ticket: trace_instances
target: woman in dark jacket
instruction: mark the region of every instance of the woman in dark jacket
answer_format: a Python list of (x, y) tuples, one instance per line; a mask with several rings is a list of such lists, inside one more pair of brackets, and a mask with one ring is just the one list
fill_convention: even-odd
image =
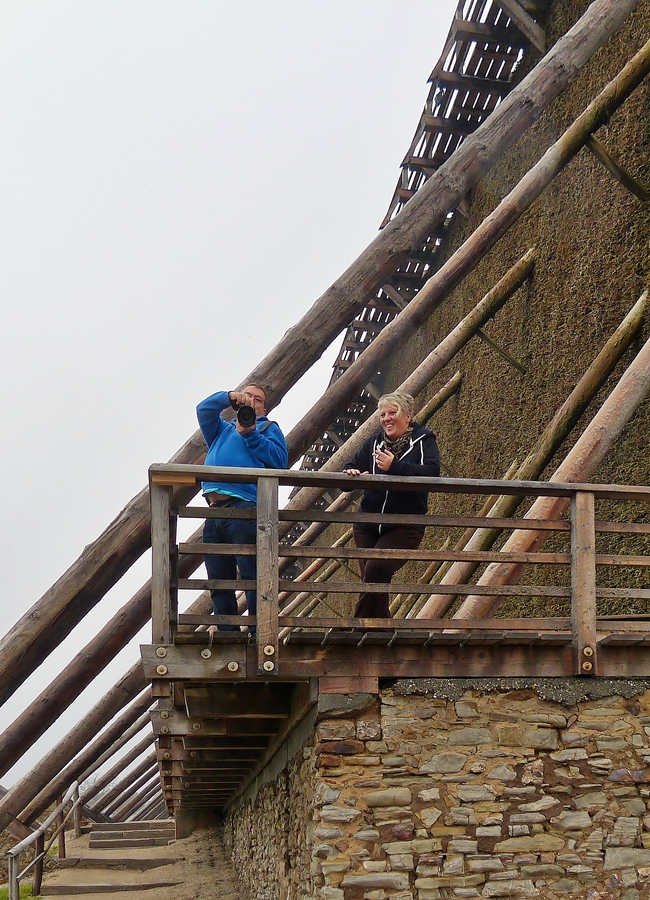
[[(412, 421), (414, 400), (410, 395), (397, 391), (380, 397), (378, 406), (382, 431), (367, 440), (343, 471), (347, 475), (357, 476), (365, 473), (405, 476), (437, 477), (440, 472), (440, 458), (435, 436), (432, 431)], [(424, 525), (354, 524), (353, 533), (355, 547), (364, 548), (416, 549), (421, 543), (424, 533)], [(403, 513), (415, 515), (426, 515), (428, 495), (426, 491), (366, 490), (358, 511), (365, 513)], [(390, 583), (393, 575), (405, 564), (405, 560), (389, 559), (359, 560), (362, 583)], [(354, 613), (355, 617), (390, 618), (388, 593), (369, 593), (361, 595)]]

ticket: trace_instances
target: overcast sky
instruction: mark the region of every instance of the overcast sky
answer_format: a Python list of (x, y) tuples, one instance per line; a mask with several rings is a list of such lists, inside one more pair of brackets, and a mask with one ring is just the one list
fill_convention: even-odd
[[(0, 0), (0, 319), (2, 516), (1, 520), (0, 633), (4, 633), (94, 540), (146, 481), (148, 464), (166, 461), (195, 430), (195, 403), (215, 390), (235, 387), (373, 238), (389, 202), (427, 94), (427, 81), (448, 32), (457, 0), (262, 0), (170, 2), (166, 0)], [(0, 711), (3, 730), (148, 577), (148, 559), (143, 559)], [(0, 780), (7, 788), (45, 753), (137, 658), (137, 644), (151, 640), (148, 626), (11, 772)], [(338, 341), (272, 415), (287, 432), (327, 384)]]

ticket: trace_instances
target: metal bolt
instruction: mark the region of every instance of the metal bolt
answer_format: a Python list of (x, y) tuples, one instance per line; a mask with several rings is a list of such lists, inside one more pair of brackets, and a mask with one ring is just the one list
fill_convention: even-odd
[(161, 735), (162, 734), (166, 734), (169, 732), (169, 728), (166, 726), (162, 726), (160, 730)]
[(269, 657), (274, 655), (275, 651), (275, 650), (274, 646), (269, 644), (264, 646), (263, 651), (264, 655), (269, 656)]
[(169, 759), (171, 758), (171, 754), (169, 751), (165, 751), (163, 754), (163, 758), (165, 759)]
[(167, 649), (165, 647), (161, 646), (157, 647), (155, 652), (157, 657), (162, 658), (166, 657), (167, 653)]
[(212, 651), (208, 648), (203, 648), (200, 652), (201, 657), (205, 659), (209, 659), (212, 655)]
[(165, 719), (169, 718), (170, 713), (169, 712), (168, 710), (165, 710), (161, 711), (161, 718)]
[(168, 670), (167, 666), (161, 664), (161, 665), (157, 666), (156, 671), (157, 674), (161, 676), (167, 674)]
[(196, 758), (196, 755), (197, 757), (196, 751), (191, 751), (189, 755), (190, 755), (191, 758)]
[(586, 661), (582, 663), (582, 667), (583, 671), (588, 672), (589, 672), (593, 669), (593, 665), (590, 661)]
[(201, 723), (197, 722), (194, 722), (192, 725), (192, 729), (196, 731), (201, 730), (202, 727)]
[(185, 781), (184, 786), (185, 788), (189, 788), (190, 787), (190, 783), (186, 782)]
[(228, 671), (232, 672), (236, 672), (239, 668), (239, 664), (235, 661), (232, 661), (228, 662), (227, 667)]
[(594, 649), (590, 646), (586, 646), (583, 648), (583, 652), (584, 656), (588, 657), (592, 657), (594, 654)]
[(190, 774), (192, 773), (192, 769), (191, 768), (187, 768), (186, 771), (189, 775)]
[(275, 665), (272, 660), (268, 660), (263, 663), (263, 667), (264, 671), (269, 672), (273, 671), (275, 667)]

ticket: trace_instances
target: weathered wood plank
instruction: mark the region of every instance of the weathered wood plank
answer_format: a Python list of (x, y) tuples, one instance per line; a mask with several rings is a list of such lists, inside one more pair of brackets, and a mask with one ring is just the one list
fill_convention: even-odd
[(319, 693), (325, 694), (378, 693), (378, 678), (374, 676), (356, 677), (358, 676), (336, 677), (324, 676), (319, 679)]
[[(571, 497), (576, 490), (585, 490), (593, 493), (597, 500), (650, 501), (650, 485), (596, 484), (513, 479), (427, 478), (407, 476), (362, 475), (357, 477), (344, 476), (341, 472), (270, 469), (257, 469), (176, 464), (153, 464), (149, 472), (190, 471), (200, 478), (238, 483), (249, 483), (263, 477), (277, 477), (280, 486), (339, 488), (345, 486), (363, 490), (386, 486), (387, 481), (404, 491), (421, 491), (425, 489), (432, 493), (458, 493), (472, 495), (522, 495), (532, 497)], [(182, 517), (205, 518), (211, 515), (224, 518), (235, 517), (250, 518), (255, 516), (255, 511), (197, 507), (180, 505), (177, 514)], [(643, 294), (643, 304), (638, 300), (634, 307), (643, 310), (647, 304), (647, 295)], [(247, 516), (232, 516), (233, 512), (246, 512)], [(648, 65), (650, 69), (650, 45), (648, 51)], [(632, 336), (639, 330), (635, 327)]]
[(152, 578), (151, 582), (152, 602), (152, 640), (156, 643), (170, 643), (172, 632), (171, 573), (171, 559), (170, 555), (171, 539), (170, 517), (171, 513), (171, 490), (168, 486), (151, 482), (152, 549)]
[(260, 683), (256, 684), (242, 683), (232, 683), (198, 687), (186, 686), (185, 693), (185, 703), (188, 716), (192, 719), (198, 718), (215, 719), (221, 718), (240, 719), (255, 719), (259, 720), (288, 718), (291, 710), (291, 698), (293, 687), (282, 683)]
[[(393, 583), (386, 585), (379, 583), (341, 582), (329, 581), (294, 581), (281, 579), (278, 586), (281, 591), (295, 592), (350, 593), (413, 593), (437, 595), (461, 594), (468, 595), (476, 592), (477, 585), (422, 584), (418, 583)], [(491, 596), (568, 597), (572, 595), (570, 587), (540, 585), (536, 586), (521, 585), (517, 584), (500, 587), (481, 587), (481, 592)], [(191, 579), (179, 580), (179, 589), (198, 590), (209, 590), (217, 588), (247, 590), (253, 587), (255, 583), (250, 581), (238, 581)], [(215, 624), (221, 619), (213, 615), (211, 623)], [(181, 616), (180, 621), (184, 624), (189, 624), (185, 617)], [(229, 617), (229, 621), (235, 622), (235, 617)]]
[[(384, 549), (345, 547), (309, 547), (279, 546), (279, 558), (326, 559), (364, 559), (383, 558), (406, 559), (423, 561), (440, 560), (474, 560), (480, 562), (487, 562), (505, 559), (503, 555), (496, 551), (463, 551), (430, 549), (416, 550)], [(231, 555), (243, 553), (249, 555), (254, 554), (255, 550), (252, 545), (229, 545), (196, 543), (179, 545), (180, 552), (202, 554), (209, 552), (220, 553), (222, 548), (228, 548)], [(532, 553), (528, 554), (512, 554), (508, 561), (540, 564), (569, 565), (570, 555), (559, 553)], [(631, 557), (610, 555), (597, 558), (598, 564), (617, 565), (636, 564), (641, 566), (650, 565), (650, 557)], [(629, 559), (639, 562), (625, 562)]]
[(258, 484), (257, 513), (257, 664), (258, 674), (275, 675), (278, 670), (278, 583), (279, 579), (278, 562), (278, 478), (268, 477), (260, 479)]
[(572, 527), (571, 554), (571, 592), (572, 628), (574, 635), (574, 645), (576, 656), (576, 674), (583, 675), (597, 674), (596, 643), (596, 578), (594, 512), (594, 496), (582, 491), (571, 500), (571, 523)]
[[(518, 630), (525, 629), (538, 630), (570, 631), (571, 623), (569, 617), (453, 620), (447, 618), (433, 619), (358, 619), (350, 617), (337, 618), (293, 616), (279, 615), (279, 623), (281, 627), (317, 628), (338, 628), (369, 627), (386, 629), (392, 632), (438, 629), (444, 630), (481, 629), (488, 631), (497, 630)], [(148, 671), (157, 664), (159, 659), (155, 654), (155, 645), (143, 645), (141, 649), (144, 664)], [(232, 654), (236, 654), (239, 665), (247, 647), (228, 643), (228, 660), (232, 661)], [(187, 615), (187, 624), (196, 625), (212, 623), (215, 617), (211, 616)], [(166, 659), (170, 667), (176, 664), (169, 661), (175, 659), (176, 650), (182, 645), (167, 648)], [(206, 665), (206, 671), (214, 671), (216, 666), (221, 664), (214, 660)], [(207, 634), (197, 633), (194, 640), (208, 641)], [(216, 656), (224, 650), (215, 643), (212, 648)], [(612, 623), (603, 623), (602, 630), (612, 629)], [(623, 627), (625, 623), (617, 623), (616, 627)], [(227, 643), (227, 637), (221, 643)], [(650, 622), (648, 628), (650, 633)]]

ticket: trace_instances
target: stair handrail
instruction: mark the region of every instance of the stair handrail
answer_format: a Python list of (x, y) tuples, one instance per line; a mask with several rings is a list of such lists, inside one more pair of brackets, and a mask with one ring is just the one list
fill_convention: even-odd
[[(76, 780), (70, 787), (59, 804), (41, 825), (31, 834), (6, 852), (8, 860), (8, 878), (9, 900), (19, 900), (20, 880), (34, 867), (34, 882), (32, 892), (34, 896), (40, 894), (43, 866), (43, 861), (52, 845), (64, 828), (70, 816), (74, 815), (75, 836), (80, 836), (80, 827), (81, 799), (79, 791), (79, 785)], [(19, 868), (19, 855), (36, 842), (35, 856), (21, 872)], [(45, 846), (45, 835), (49, 826), (61, 816), (57, 827), (51, 836), (49, 842)], [(62, 816), (64, 809), (71, 803), (70, 808), (66, 814)]]

